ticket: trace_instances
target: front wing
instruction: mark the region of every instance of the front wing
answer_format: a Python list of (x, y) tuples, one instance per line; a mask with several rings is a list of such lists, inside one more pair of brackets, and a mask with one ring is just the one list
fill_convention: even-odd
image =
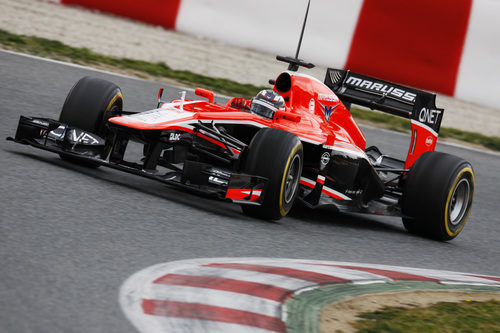
[[(139, 165), (134, 165), (111, 161), (101, 157), (107, 155), (105, 152), (116, 148), (108, 142), (94, 133), (87, 132), (60, 122), (51, 119), (21, 116), (18, 125), (15, 137), (8, 137), (7, 140), (28, 145), (40, 149), (58, 154), (64, 157), (90, 165), (103, 166), (180, 187), (191, 191), (242, 204), (261, 205), (267, 179), (259, 176), (250, 175), (191, 161), (185, 161), (183, 170), (173, 170), (163, 173), (156, 169), (151, 170)], [(192, 174), (194, 169), (197, 173), (197, 177), (187, 177), (187, 173)]]

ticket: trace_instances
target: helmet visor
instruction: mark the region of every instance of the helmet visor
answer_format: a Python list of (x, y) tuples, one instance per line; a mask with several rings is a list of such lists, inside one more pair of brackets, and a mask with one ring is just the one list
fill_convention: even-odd
[(271, 104), (261, 100), (255, 98), (252, 100), (251, 109), (250, 107), (251, 112), (266, 118), (273, 118), (274, 114), (277, 109), (274, 105)]

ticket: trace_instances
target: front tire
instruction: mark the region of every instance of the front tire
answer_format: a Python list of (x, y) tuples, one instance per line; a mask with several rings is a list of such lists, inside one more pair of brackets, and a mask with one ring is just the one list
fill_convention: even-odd
[[(96, 134), (104, 138), (107, 134), (106, 125), (107, 119), (122, 112), (123, 102), (123, 96), (119, 87), (114, 83), (101, 79), (93, 77), (83, 77), (71, 89), (64, 103), (59, 117), (59, 121), (73, 127)], [(90, 167), (98, 167), (98, 165), (80, 160), (75, 157), (71, 157), (60, 155), (62, 159), (66, 160)], [(101, 156), (103, 159), (107, 156)]]
[(276, 129), (266, 128), (260, 130), (253, 138), (248, 148), (248, 152), (243, 163), (243, 172), (268, 178), (269, 179), (264, 190), (264, 197), (261, 206), (242, 205), (243, 212), (248, 215), (264, 219), (277, 220), (287, 215), (292, 207), (298, 192), (303, 163), (303, 148), (302, 144), (297, 136), (291, 133)]
[(453, 239), (461, 232), (467, 220), (472, 205), (474, 189), (474, 173), (470, 163), (456, 156), (434, 151), (424, 153), (415, 163), (409, 173), (405, 183), (402, 203), (403, 213), (406, 217), (402, 218), (404, 225), (408, 232), (438, 240), (444, 241)]

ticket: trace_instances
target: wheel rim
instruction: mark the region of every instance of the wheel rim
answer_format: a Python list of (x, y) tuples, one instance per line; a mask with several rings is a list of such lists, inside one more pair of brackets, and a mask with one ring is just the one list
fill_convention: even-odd
[(120, 110), (120, 109), (119, 105), (115, 103), (116, 104), (113, 104), (111, 108), (107, 110), (104, 111), (104, 116), (103, 118), (104, 122), (105, 122), (116, 115)]
[(297, 153), (294, 157), (288, 170), (286, 177), (285, 189), (285, 193), (284, 200), (286, 204), (290, 203), (292, 200), (296, 191), (300, 174), (300, 157)]
[(449, 211), (448, 211), (450, 223), (455, 226), (459, 224), (462, 220), (466, 213), (469, 204), (469, 200), (471, 188), (470, 184), (468, 179), (464, 178), (465, 179), (460, 180), (453, 192), (450, 202)]
[(102, 118), (100, 125), (97, 130), (98, 132), (97, 134), (103, 135), (104, 133), (105, 126), (109, 119), (117, 115), (120, 110), (120, 109), (119, 105), (115, 102), (109, 109), (105, 110), (104, 110)]

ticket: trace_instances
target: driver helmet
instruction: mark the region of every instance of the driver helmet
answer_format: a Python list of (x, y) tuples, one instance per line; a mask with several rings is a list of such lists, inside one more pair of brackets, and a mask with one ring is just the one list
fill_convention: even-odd
[(252, 100), (250, 111), (265, 118), (273, 118), (275, 111), (280, 110), (284, 110), (285, 102), (282, 96), (276, 92), (272, 90), (261, 90)]

